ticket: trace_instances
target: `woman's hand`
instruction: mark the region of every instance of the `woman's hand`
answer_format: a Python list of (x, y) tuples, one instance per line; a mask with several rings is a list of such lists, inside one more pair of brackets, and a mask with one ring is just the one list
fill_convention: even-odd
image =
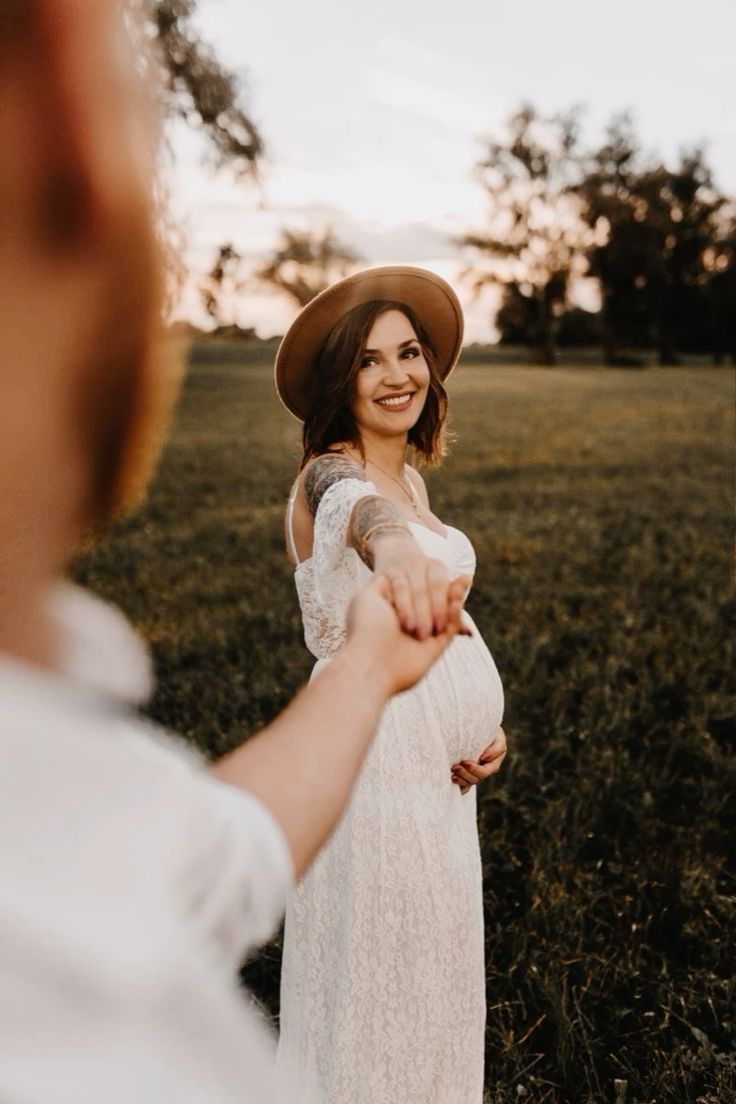
[[(451, 580), (446, 567), (441, 561), (425, 556), (412, 538), (386, 536), (375, 544), (374, 571), (388, 581), (391, 601), (404, 631), (422, 641), (433, 635), (440, 635), (446, 631), (451, 613)], [(470, 630), (461, 623), (457, 630), (463, 635), (470, 635)], [(460, 576), (459, 580), (466, 591), (470, 580)]]
[(466, 586), (462, 578), (449, 584), (448, 626), (442, 633), (428, 636), (422, 642), (402, 631), (392, 603), (390, 585), (383, 576), (378, 576), (354, 597), (348, 609), (347, 621), (348, 641), (345, 647), (360, 655), (360, 668), (378, 677), (385, 684), (387, 696), (408, 689), (421, 679), (432, 664), (463, 627), (460, 619)]
[(507, 745), (506, 736), (503, 728), (499, 726), (493, 740), (482, 752), (477, 763), (467, 760), (460, 760), (452, 766), (451, 771), (452, 783), (458, 785), (462, 794), (466, 794), (471, 785), (475, 785), (498, 771), (507, 752)]

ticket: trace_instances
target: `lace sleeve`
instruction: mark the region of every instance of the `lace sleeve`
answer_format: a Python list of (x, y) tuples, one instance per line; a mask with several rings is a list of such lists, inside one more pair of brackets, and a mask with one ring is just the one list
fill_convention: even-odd
[(354, 478), (345, 478), (337, 481), (327, 489), (320, 502), (315, 516), (312, 553), (315, 596), (322, 607), (326, 609), (350, 596), (344, 592), (353, 588), (362, 565), (357, 554), (347, 543), (348, 529), (353, 507), (362, 498), (379, 494), (376, 487), (371, 481)]

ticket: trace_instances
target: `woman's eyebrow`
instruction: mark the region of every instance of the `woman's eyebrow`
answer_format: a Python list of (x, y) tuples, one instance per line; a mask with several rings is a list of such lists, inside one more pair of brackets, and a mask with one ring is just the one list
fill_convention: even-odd
[[(398, 349), (400, 350), (406, 347), (411, 344), (418, 342), (418, 338), (414, 337), (404, 341), (398, 345)], [(371, 349), (368, 348), (364, 349), (364, 355), (372, 354), (373, 355), (378, 354), (382, 351), (377, 349)]]

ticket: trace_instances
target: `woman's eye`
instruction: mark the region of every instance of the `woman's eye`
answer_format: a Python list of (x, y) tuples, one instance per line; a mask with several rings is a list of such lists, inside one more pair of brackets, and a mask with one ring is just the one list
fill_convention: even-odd
[(368, 356), (362, 359), (361, 366), (362, 368), (371, 366), (377, 362), (375, 357)]
[(411, 346), (404, 350), (403, 355), (406, 356), (408, 355), (411, 358), (416, 358), (419, 354), (419, 350), (416, 346)]

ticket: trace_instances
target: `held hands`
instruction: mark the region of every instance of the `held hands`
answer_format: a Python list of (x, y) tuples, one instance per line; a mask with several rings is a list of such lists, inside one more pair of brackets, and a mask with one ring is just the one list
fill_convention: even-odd
[(393, 586), (383, 575), (379, 575), (355, 596), (348, 609), (347, 626), (349, 640), (354, 646), (362, 646), (365, 664), (373, 670), (380, 668), (381, 677), (389, 695), (409, 688), (418, 682), (455, 636), (468, 631), (461, 621), (462, 604), (470, 581), (463, 575), (444, 585), (444, 605), (438, 612), (442, 629), (434, 634), (425, 621), (421, 627), (429, 632), (420, 639), (416, 632), (412, 636), (401, 629), (394, 604)]
[[(375, 580), (353, 599), (348, 615), (348, 634), (366, 634), (376, 660), (382, 659), (390, 675), (390, 694), (407, 689), (419, 681), (452, 639), (458, 634), (471, 635), (471, 631), (461, 620), (462, 606), (471, 580), (463, 575), (451, 581), (444, 563), (424, 555), (413, 540), (386, 538), (378, 542), (374, 562)], [(496, 773), (500, 769), (507, 752), (506, 734), (500, 725), (490, 743), (481, 753), (477, 762), (462, 759), (451, 766), (451, 779), (463, 795), (474, 785)]]
[[(414, 540), (385, 538), (377, 543), (374, 565), (375, 574), (385, 577), (389, 588), (389, 597), (404, 632), (422, 641), (433, 635), (443, 634), (451, 623), (450, 619), (454, 614), (454, 593), (450, 589), (452, 585), (447, 569), (442, 562), (423, 554)], [(470, 635), (470, 631), (457, 617), (456, 631), (462, 635)], [(470, 580), (463, 578), (462, 600)]]
[(492, 741), (481, 753), (477, 762), (466, 760), (459, 761), (452, 766), (451, 771), (452, 782), (459, 786), (461, 794), (467, 793), (471, 786), (489, 777), (499, 770), (507, 752), (506, 736), (503, 728), (499, 726)]

